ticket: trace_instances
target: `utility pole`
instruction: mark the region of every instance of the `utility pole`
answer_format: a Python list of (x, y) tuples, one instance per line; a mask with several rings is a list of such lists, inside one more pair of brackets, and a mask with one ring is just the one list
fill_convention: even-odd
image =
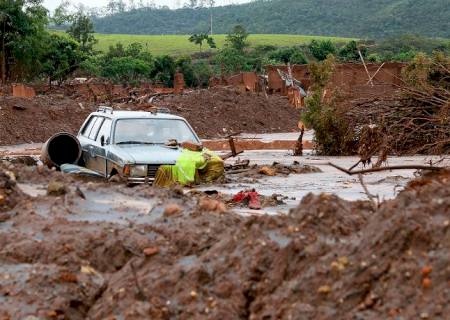
[(209, 1), (210, 9), (210, 34), (212, 37), (213, 33), (213, 8), (215, 4), (215, 0), (209, 0), (208, 3)]
[(213, 33), (213, 19), (212, 8), (211, 6), (210, 21), (210, 34), (212, 37)]

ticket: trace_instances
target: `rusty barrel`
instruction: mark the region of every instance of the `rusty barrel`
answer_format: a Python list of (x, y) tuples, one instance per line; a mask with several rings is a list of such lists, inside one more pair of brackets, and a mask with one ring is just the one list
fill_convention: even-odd
[(62, 132), (54, 135), (43, 145), (41, 153), (41, 161), (49, 167), (55, 167), (59, 168), (63, 164), (69, 163), (70, 164), (77, 164), (82, 154), (81, 146), (76, 136), (66, 132)]

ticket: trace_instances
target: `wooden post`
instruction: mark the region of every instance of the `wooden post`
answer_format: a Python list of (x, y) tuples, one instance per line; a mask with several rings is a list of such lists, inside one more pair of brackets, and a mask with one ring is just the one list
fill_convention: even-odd
[(368, 84), (370, 83), (382, 68), (385, 64), (385, 62), (383, 62), (383, 63), (371, 77), (370, 77), (368, 82), (366, 83)]
[(374, 85), (373, 82), (367, 67), (366, 65), (363, 57), (360, 50), (358, 50), (359, 55), (364, 66), (364, 67), (369, 79), (369, 82), (373, 88)]
[(302, 156), (303, 154), (303, 144), (302, 142), (305, 129), (304, 125), (302, 125), (300, 135), (296, 143), (294, 150), (294, 156)]

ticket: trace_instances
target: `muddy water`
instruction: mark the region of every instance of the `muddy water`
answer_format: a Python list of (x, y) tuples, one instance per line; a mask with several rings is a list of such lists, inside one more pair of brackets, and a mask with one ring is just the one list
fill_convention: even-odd
[[(319, 168), (323, 171), (319, 173), (298, 174), (270, 177), (261, 175), (256, 179), (244, 179), (232, 175), (228, 175), (229, 183), (223, 184), (212, 184), (198, 187), (199, 191), (216, 190), (227, 195), (233, 195), (242, 190), (254, 189), (262, 195), (269, 197), (276, 193), (285, 197), (283, 206), (267, 207), (257, 211), (244, 208), (234, 209), (242, 215), (263, 214), (285, 214), (292, 208), (296, 207), (301, 199), (309, 193), (318, 194), (322, 193), (335, 194), (346, 200), (366, 200), (367, 196), (356, 176), (349, 176), (329, 166), (328, 161), (343, 167), (348, 168), (358, 161), (358, 157), (320, 157), (309, 154), (299, 157), (294, 157), (285, 151), (265, 151), (249, 151), (242, 155), (241, 159), (249, 159), (251, 164), (270, 165), (275, 161), (287, 165), (292, 164), (294, 160), (304, 165), (311, 165)], [(132, 221), (136, 223), (150, 223), (156, 219), (161, 218), (164, 206), (153, 200), (131, 195), (126, 195), (116, 190), (83, 190), (87, 200), (77, 201), (71, 206), (71, 214), (67, 219), (86, 221), (104, 221), (128, 224)], [(378, 197), (380, 201), (394, 198), (414, 176), (414, 170), (397, 170), (368, 174), (364, 175), (364, 181), (370, 193)], [(437, 157), (415, 156), (411, 157), (390, 157), (388, 165), (417, 164), (422, 165), (438, 159)], [(46, 192), (46, 185), (22, 183), (18, 185), (22, 191), (33, 197), (43, 196)], [(49, 213), (49, 203), (45, 202), (37, 208), (37, 212)], [(229, 164), (236, 160), (228, 160)], [(184, 191), (189, 192), (190, 188)]]
[[(322, 172), (305, 174), (291, 174), (287, 176), (281, 176), (269, 177), (261, 175), (255, 179), (244, 179), (231, 175), (226, 178), (230, 181), (226, 184), (215, 184), (198, 187), (200, 191), (215, 189), (223, 194), (232, 195), (244, 189), (254, 189), (261, 194), (269, 197), (276, 193), (286, 197), (284, 205), (265, 208), (259, 211), (243, 209), (236, 210), (241, 214), (245, 215), (258, 213), (265, 214), (285, 214), (290, 209), (296, 206), (301, 199), (310, 192), (316, 194), (322, 193), (335, 194), (346, 200), (359, 200), (368, 198), (356, 176), (349, 176), (328, 165), (328, 161), (348, 169), (358, 161), (358, 157), (321, 157), (313, 155), (312, 150), (306, 150), (303, 157), (293, 157), (289, 151), (283, 150), (258, 150), (256, 151), (246, 151), (239, 159), (249, 159), (251, 164), (270, 165), (274, 162), (289, 165), (296, 161), (303, 165), (310, 165), (320, 168)], [(74, 212), (84, 212), (83, 215), (75, 213), (74, 218), (90, 221), (106, 221), (126, 222), (117, 212), (126, 210), (130, 212), (133, 219), (148, 221), (161, 216), (162, 208), (144, 199), (117, 194), (113, 192), (103, 193), (96, 191), (88, 191), (88, 201), (79, 204), (74, 208)], [(398, 170), (391, 172), (381, 172), (364, 175), (364, 181), (369, 191), (381, 201), (394, 198), (414, 176), (414, 170)], [(277, 140), (296, 140), (299, 134), (293, 133), (257, 134), (241, 134), (238, 138), (258, 140), (266, 142)], [(431, 161), (436, 161), (439, 157), (423, 156), (413, 156), (409, 157), (389, 157), (388, 165), (416, 164), (421, 165), (427, 164)], [(0, 147), (0, 154), (35, 154), (39, 149), (39, 144)], [(45, 187), (31, 184), (21, 184), (20, 188), (26, 193), (34, 197), (45, 194)], [(305, 140), (312, 140), (312, 132), (307, 131), (304, 136)], [(232, 163), (237, 159), (229, 159), (227, 163)]]
[[(157, 198), (147, 198), (140, 196), (132, 196), (124, 194), (117, 190), (100, 188), (97, 190), (90, 190), (82, 187), (80, 188), (85, 196), (85, 199), (78, 198), (70, 194), (54, 200), (63, 203), (67, 211), (66, 219), (70, 221), (101, 222), (111, 222), (126, 225), (137, 223), (142, 224), (151, 223), (161, 218), (164, 210), (164, 204), (160, 202)], [(21, 190), (35, 199), (33, 202), (33, 208), (38, 215), (45, 216), (52, 214), (52, 208), (56, 203), (50, 202), (42, 196), (46, 193), (44, 186), (33, 184), (22, 184), (18, 185)]]
[[(319, 173), (297, 174), (292, 174), (287, 177), (281, 176), (269, 177), (263, 176), (255, 180), (247, 179), (243, 181), (230, 176), (231, 183), (224, 185), (217, 186), (217, 191), (229, 194), (234, 194), (244, 189), (255, 189), (261, 194), (267, 196), (278, 194), (288, 197), (284, 205), (265, 209), (259, 212), (272, 214), (285, 213), (291, 208), (297, 206), (299, 201), (310, 192), (316, 194), (324, 193), (333, 194), (347, 200), (366, 200), (367, 196), (362, 187), (357, 176), (350, 176), (328, 165), (331, 162), (345, 168), (349, 168), (358, 161), (359, 157), (318, 157), (307, 151), (303, 157), (295, 157), (285, 150), (276, 151), (260, 150), (262, 151), (246, 151), (240, 159), (249, 159), (252, 164), (270, 165), (274, 162), (289, 165), (296, 161), (303, 165), (311, 165), (319, 168), (323, 171)], [(415, 170), (397, 170), (365, 174), (363, 179), (370, 193), (378, 197), (380, 201), (394, 198), (414, 176)], [(401, 165), (425, 165), (433, 161), (437, 161), (440, 157), (424, 156), (412, 156), (408, 157), (389, 157), (388, 166)], [(238, 211), (243, 214), (252, 214), (256, 211), (243, 209)], [(199, 190), (210, 190), (213, 186), (202, 186)], [(354, 169), (363, 169), (362, 165)], [(234, 159), (227, 162), (233, 163)]]

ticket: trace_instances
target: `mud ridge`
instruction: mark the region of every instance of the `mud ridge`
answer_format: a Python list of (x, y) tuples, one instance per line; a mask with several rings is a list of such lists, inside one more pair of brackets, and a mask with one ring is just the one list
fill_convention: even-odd
[[(0, 298), (3, 302), (0, 313), (5, 319), (23, 318), (30, 315), (46, 319), (103, 319), (115, 317), (138, 319), (275, 319), (289, 319), (301, 317), (305, 319), (374, 319), (401, 318), (444, 319), (449, 312), (450, 282), (450, 172), (423, 176), (413, 181), (393, 200), (382, 202), (377, 210), (367, 201), (346, 201), (332, 195), (308, 195), (289, 214), (276, 216), (258, 215), (246, 217), (237, 215), (229, 209), (225, 212), (204, 204), (208, 201), (218, 201), (204, 195), (184, 194), (178, 189), (166, 191), (143, 186), (124, 190), (123, 186), (70, 178), (51, 171), (38, 172), (36, 168), (20, 174), (21, 166), (8, 169), (16, 174), (18, 185), (30, 180), (42, 186), (56, 179), (66, 186), (66, 195), (40, 195), (35, 198), (17, 194), (17, 204), (7, 209), (8, 218), (0, 223)], [(89, 216), (96, 196), (106, 194), (127, 200), (106, 208), (103, 215)], [(127, 201), (133, 201), (140, 205), (148, 203), (149, 207), (136, 213)], [(79, 198), (74, 190), (76, 186), (85, 193), (86, 199)]]

